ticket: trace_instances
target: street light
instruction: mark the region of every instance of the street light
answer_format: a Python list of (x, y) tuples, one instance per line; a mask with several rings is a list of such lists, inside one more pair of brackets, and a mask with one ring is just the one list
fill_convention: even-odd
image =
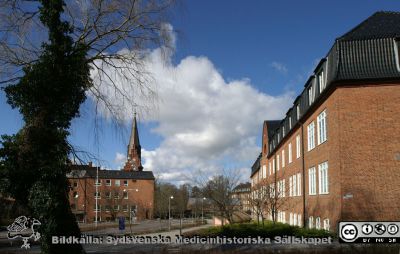
[[(131, 211), (132, 206), (133, 205), (129, 204), (129, 219), (130, 231), (132, 235), (132, 226), (131, 228), (132, 220), (132, 209)], [(123, 192), (131, 191), (132, 190), (136, 190), (134, 191), (138, 192), (138, 189), (123, 189)], [(129, 200), (129, 197), (128, 198)]]
[(206, 199), (204, 196), (202, 199), (202, 224), (204, 224), (204, 220), (203, 207), (204, 200), (206, 200)]
[(171, 196), (170, 195), (169, 202), (169, 231), (171, 231), (171, 200), (175, 197)]

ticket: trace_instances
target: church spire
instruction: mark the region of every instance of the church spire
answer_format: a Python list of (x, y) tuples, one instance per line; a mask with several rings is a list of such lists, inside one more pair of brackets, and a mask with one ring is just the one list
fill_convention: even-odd
[(141, 148), (139, 138), (138, 128), (137, 123), (136, 117), (136, 113), (135, 111), (131, 131), (131, 133), (128, 147), (127, 148), (127, 161), (124, 167), (124, 171), (142, 171), (143, 168), (141, 164)]

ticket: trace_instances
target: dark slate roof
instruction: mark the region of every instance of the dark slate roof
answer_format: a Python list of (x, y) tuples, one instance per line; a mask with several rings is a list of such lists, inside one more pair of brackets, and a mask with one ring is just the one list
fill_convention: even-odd
[(262, 154), (261, 152), (258, 157), (254, 163), (252, 167), (251, 176), (260, 169), (260, 162)]
[[(153, 180), (155, 179), (152, 171), (132, 171), (114, 170), (98, 169), (98, 175), (100, 179), (124, 179), (145, 180)], [(68, 177), (91, 178), (96, 178), (97, 171), (98, 167), (92, 167), (88, 165), (71, 165), (71, 171), (68, 175)]]
[(249, 189), (251, 188), (251, 183), (249, 182), (245, 182), (247, 183), (241, 183), (234, 188), (234, 191), (237, 192), (245, 192)]
[(278, 127), (280, 126), (281, 122), (281, 120), (266, 120), (265, 122), (267, 125), (268, 139), (270, 139), (273, 135)]
[[(320, 61), (314, 70), (314, 72), (307, 81), (301, 94), (297, 96), (293, 103), (293, 107), (287, 111), (286, 117), (282, 120), (277, 128), (268, 128), (268, 138), (270, 147), (268, 156), (274, 153), (275, 149), (279, 147), (282, 141), (303, 119), (313, 108), (318, 103), (322, 100), (324, 96), (320, 96), (334, 87), (351, 82), (354, 85), (360, 84), (362, 85), (368, 82), (400, 81), (400, 61), (397, 55), (400, 51), (400, 12), (377, 12), (341, 37), (337, 38), (335, 42), (325, 58)], [(318, 84), (319, 75), (324, 72), (324, 80), (326, 83), (326, 90), (320, 91)], [(307, 91), (312, 85), (314, 87), (315, 99), (310, 105)], [(298, 120), (296, 107), (300, 107), (300, 117)], [(289, 128), (289, 117), (292, 123), (291, 128)], [(283, 125), (285, 128), (285, 135), (283, 135)], [(279, 132), (281, 139), (277, 140)]]
[(395, 37), (400, 34), (400, 12), (391, 12), (381, 11), (375, 13), (357, 26), (342, 36), (337, 39), (340, 40), (362, 40), (367, 39), (388, 38)]

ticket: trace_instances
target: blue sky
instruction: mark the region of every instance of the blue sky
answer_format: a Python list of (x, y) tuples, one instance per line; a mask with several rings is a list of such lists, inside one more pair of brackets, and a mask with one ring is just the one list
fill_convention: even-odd
[[(266, 118), (281, 118), (292, 103), (292, 99), (301, 91), (305, 82), (320, 58), (324, 57), (333, 44), (334, 40), (377, 11), (381, 10), (400, 11), (400, 4), (396, 1), (342, 1), (196, 1), (184, 1), (170, 22), (177, 36), (175, 51), (168, 68), (174, 71), (174, 88), (182, 94), (197, 92), (203, 96), (199, 102), (193, 102), (193, 108), (185, 106), (185, 100), (169, 90), (164, 91), (162, 81), (169, 80), (168, 74), (158, 65), (153, 66), (156, 74), (160, 76), (161, 98), (164, 102), (159, 105), (158, 117), (141, 118), (139, 124), (140, 139), (144, 153), (145, 166), (168, 181), (183, 182), (191, 172), (204, 168), (210, 173), (221, 167), (240, 168), (246, 178), (249, 173), (249, 168), (256, 158), (260, 141), (262, 121)], [(120, 155), (125, 155), (130, 122), (122, 132), (105, 119), (97, 138), (93, 134), (94, 118), (90, 98), (82, 108), (82, 117), (74, 120), (71, 130), (71, 142), (82, 149), (91, 152), (101, 158), (101, 165), (115, 169), (121, 166), (123, 159)], [(3, 92), (0, 92), (0, 134), (11, 134), (17, 132), (23, 123), (18, 112), (11, 109), (7, 103)], [(214, 77), (209, 80), (201, 75)], [(254, 123), (244, 125), (241, 121)], [(197, 124), (197, 118), (204, 118)], [(154, 53), (153, 60), (158, 59)], [(183, 172), (184, 176), (175, 172)], [(228, 131), (235, 128), (235, 132)], [(207, 124), (202, 127), (202, 122)]]

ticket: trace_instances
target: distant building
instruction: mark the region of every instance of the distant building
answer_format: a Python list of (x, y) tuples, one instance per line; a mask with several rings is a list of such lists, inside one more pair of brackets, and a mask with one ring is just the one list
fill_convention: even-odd
[(72, 211), (76, 216), (77, 220), (83, 222), (93, 222), (97, 219), (99, 221), (112, 221), (119, 217), (134, 218), (138, 220), (149, 219), (153, 217), (154, 199), (154, 174), (150, 171), (144, 171), (141, 162), (141, 156), (139, 138), (136, 120), (136, 115), (133, 120), (132, 132), (128, 148), (128, 152), (127, 161), (123, 170), (108, 170), (97, 167), (93, 167), (91, 163), (87, 165), (71, 165), (72, 170), (67, 176), (70, 183), (71, 189), (69, 193), (69, 198)]
[(238, 206), (238, 210), (244, 212), (248, 214), (251, 214), (252, 207), (251, 206), (249, 198), (251, 193), (251, 183), (247, 182), (248, 183), (242, 183), (237, 186), (233, 189), (232, 198), (237, 201)]
[(338, 221), (400, 221), (400, 117), (400, 12), (377, 12), (350, 31), (337, 39), (326, 57), (321, 60), (306, 83), (302, 92), (296, 99), (283, 120), (263, 122), (262, 151), (258, 167), (253, 167), (251, 175), (252, 186), (263, 184), (272, 189), (279, 198), (286, 201), (286, 206), (282, 206), (275, 214), (278, 221), (294, 225), (331, 230), (336, 230)]

